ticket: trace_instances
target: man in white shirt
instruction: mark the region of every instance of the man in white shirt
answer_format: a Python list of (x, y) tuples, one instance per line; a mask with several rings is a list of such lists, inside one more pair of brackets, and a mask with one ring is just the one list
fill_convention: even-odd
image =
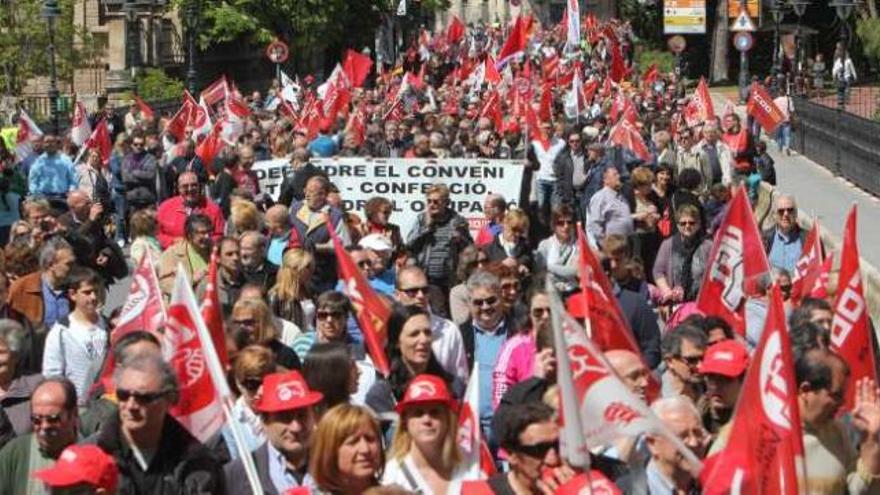
[[(432, 337), (432, 350), (440, 365), (449, 373), (466, 381), (468, 376), (468, 367), (461, 334), (458, 327), (453, 322), (431, 313)], [(394, 298), (403, 305), (416, 305), (430, 312), (428, 297), (429, 286), (427, 277), (421, 268), (414, 266), (410, 266), (401, 269), (398, 273)]]
[(75, 268), (70, 274), (68, 286), (68, 297), (74, 308), (70, 314), (57, 320), (48, 334), (43, 358), (42, 375), (47, 376), (63, 376), (71, 380), (75, 385), (80, 406), (88, 401), (88, 391), (99, 375), (108, 349), (108, 334), (99, 312), (104, 300), (104, 287), (100, 275), (88, 268)]

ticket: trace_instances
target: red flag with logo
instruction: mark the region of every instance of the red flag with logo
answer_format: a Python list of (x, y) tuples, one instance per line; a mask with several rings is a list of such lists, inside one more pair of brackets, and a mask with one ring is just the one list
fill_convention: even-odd
[(337, 259), (339, 276), (344, 286), (343, 291), (349, 299), (354, 309), (357, 320), (363, 333), (366, 346), (376, 368), (380, 373), (387, 377), (390, 372), (390, 368), (385, 349), (387, 337), (387, 323), (391, 313), (390, 305), (383, 299), (377, 295), (364, 276), (356, 266), (337, 235), (328, 218), (327, 227), (332, 239)]
[(479, 420), (479, 374), (475, 368), (471, 373), (458, 416), (457, 443), (462, 459), (461, 480), (480, 480), (485, 479), (495, 474), (495, 465), (487, 445), (482, 437)]
[(16, 137), (16, 158), (20, 161), (24, 160), (30, 156), (33, 152), (33, 145), (39, 138), (43, 136), (43, 132), (30, 117), (23, 108), (19, 111), (18, 131)]
[(207, 278), (207, 283), (203, 300), (200, 308), (202, 317), (211, 336), (212, 341), (221, 365), (225, 370), (230, 366), (227, 350), (224, 328), (224, 318), (217, 288), (218, 278), (219, 249), (215, 248), (212, 252)]
[(745, 188), (741, 185), (734, 194), (721, 225), (716, 233), (711, 253), (707, 263), (700, 291), (697, 300), (697, 306), (704, 314), (718, 316), (724, 319), (741, 335), (745, 335), (745, 298), (754, 291), (758, 281), (770, 271), (769, 264)]
[(484, 82), (492, 84), (499, 84), (502, 82), (502, 78), (500, 74), (495, 66), (495, 63), (491, 56), (487, 56), (485, 61)]
[(214, 175), (219, 171), (214, 170), (213, 163), (218, 153), (222, 150), (225, 145), (224, 141), (220, 137), (222, 121), (216, 123), (211, 133), (196, 146), (195, 153), (204, 165), (209, 174)]
[(609, 142), (631, 151), (637, 157), (643, 161), (649, 162), (652, 156), (650, 151), (647, 147), (640, 133), (633, 123), (630, 118), (622, 118), (611, 130), (608, 137)]
[(96, 126), (91, 135), (83, 145), (83, 149), (94, 149), (100, 152), (102, 162), (105, 166), (109, 165), (112, 149), (112, 145), (106, 119), (102, 119)]
[(541, 94), (538, 116), (543, 122), (551, 122), (553, 115), (553, 108), (552, 101), (553, 97), (551, 84), (546, 82), (542, 85)]
[(510, 59), (526, 50), (529, 33), (528, 32), (529, 27), (527, 22), (520, 16), (518, 16), (508, 37), (497, 56), (498, 65), (502, 66), (507, 63)]
[(202, 318), (185, 271), (182, 267), (178, 270), (168, 310), (167, 322), (165, 326), (163, 352), (166, 359), (177, 374), (180, 384), (179, 401), (170, 410), (171, 414), (195, 437), (203, 443), (217, 433), (223, 425), (225, 420), (221, 400), (208, 368), (206, 355), (207, 351), (200, 338), (196, 325), (205, 323), (196, 321)]
[(465, 30), (465, 26), (461, 20), (456, 16), (452, 16), (452, 18), (446, 32), (446, 39), (447, 43), (452, 44), (456, 43), (464, 38)]
[(773, 99), (764, 87), (757, 83), (752, 83), (748, 102), (746, 106), (747, 114), (755, 118), (768, 135), (774, 133), (778, 126), (783, 123), (786, 119), (783, 113), (774, 102)]
[(761, 337), (746, 374), (732, 421), (731, 434), (725, 448), (707, 460), (702, 477), (703, 494), (714, 495), (747, 493), (757, 495), (796, 495), (805, 493), (804, 449), (792, 350), (781, 293), (775, 285), (771, 290), (770, 305)]
[(149, 105), (143, 100), (139, 97), (135, 95), (134, 98), (135, 104), (137, 105), (141, 115), (144, 119), (148, 121), (152, 121), (155, 117), (155, 113)]
[(497, 91), (492, 91), (487, 98), (486, 98), (480, 113), (480, 117), (489, 118), (493, 123), (497, 132), (501, 132), (503, 128), (503, 119), (500, 102), (500, 97)]
[(850, 369), (845, 406), (847, 410), (852, 410), (854, 404), (855, 386), (860, 379), (869, 378), (877, 382), (876, 365), (868, 318), (867, 305), (860, 270), (860, 259), (857, 241), (857, 208), (854, 204), (846, 220), (840, 258), (840, 265), (831, 332), (831, 348), (840, 355), (849, 365)]
[(200, 97), (208, 106), (212, 106), (222, 101), (226, 98), (230, 91), (229, 85), (225, 75), (223, 75), (212, 83), (200, 93)]
[(828, 298), (828, 293), (827, 288), (833, 265), (834, 254), (833, 252), (829, 252), (824, 261), (821, 267), (819, 275), (810, 289), (808, 295), (813, 298), (822, 299)]
[(820, 234), (819, 224), (818, 220), (814, 220), (813, 225), (804, 242), (801, 256), (795, 266), (794, 272), (792, 275), (792, 281), (791, 300), (796, 306), (804, 296), (808, 296), (812, 288), (814, 287), (822, 272), (822, 266), (824, 262)]
[(342, 64), (343, 69), (352, 87), (361, 87), (369, 74), (373, 64), (372, 59), (368, 56), (350, 49), (347, 49)]
[(73, 118), (71, 124), (70, 136), (71, 142), (77, 146), (82, 146), (87, 140), (91, 134), (92, 130), (87, 117), (87, 113), (84, 104), (80, 101), (76, 101), (74, 111)]
[(688, 126), (693, 127), (715, 118), (714, 107), (705, 79), (702, 76), (694, 93), (684, 109), (684, 116)]

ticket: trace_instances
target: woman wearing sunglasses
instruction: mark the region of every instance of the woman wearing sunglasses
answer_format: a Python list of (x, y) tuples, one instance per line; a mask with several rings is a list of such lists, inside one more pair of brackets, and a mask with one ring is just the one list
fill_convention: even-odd
[(535, 253), (536, 259), (536, 273), (545, 271), (549, 273), (557, 289), (564, 294), (570, 293), (578, 288), (578, 265), (579, 253), (576, 243), (574, 212), (570, 206), (562, 205), (553, 209), (551, 213), (551, 224), (553, 228), (553, 234), (539, 243)]
[[(261, 392), (262, 383), (265, 376), (276, 371), (276, 366), (273, 353), (265, 347), (257, 345), (251, 345), (243, 349), (236, 355), (232, 370), (232, 376), (239, 394), (232, 408), (233, 421), (239, 423), (239, 429), (244, 435), (245, 444), (252, 451), (257, 449), (265, 440), (262, 424), (259, 416), (252, 408), (254, 402)], [(221, 431), (232, 460), (239, 456), (230, 426), (225, 425)]]
[(678, 208), (675, 215), (678, 231), (661, 244), (653, 269), (654, 280), (664, 302), (676, 304), (695, 300), (699, 291), (712, 246), (712, 240), (705, 237), (699, 210), (691, 205), (683, 205)]

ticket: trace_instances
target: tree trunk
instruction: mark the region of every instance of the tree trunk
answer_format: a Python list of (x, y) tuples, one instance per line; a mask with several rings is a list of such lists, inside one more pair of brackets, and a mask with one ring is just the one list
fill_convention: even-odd
[(711, 82), (718, 82), (728, 80), (728, 51), (729, 47), (728, 16), (728, 0), (719, 0), (717, 6), (715, 24), (712, 37), (711, 60)]

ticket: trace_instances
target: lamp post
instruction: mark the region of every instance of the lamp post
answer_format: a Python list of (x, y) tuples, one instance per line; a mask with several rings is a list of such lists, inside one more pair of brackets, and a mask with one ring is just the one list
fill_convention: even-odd
[[(803, 77), (801, 70), (801, 22), (807, 8), (810, 4), (810, 0), (789, 0), (797, 18), (797, 25), (795, 33), (795, 81), (802, 81)], [(804, 83), (799, 85), (795, 84), (796, 91), (804, 88)], [(800, 93), (803, 91), (797, 91)]]
[(773, 17), (774, 25), (772, 68), (773, 84), (776, 85), (776, 75), (781, 71), (781, 66), (779, 54), (780, 42), (780, 23), (784, 13), (784, 5), (781, 0), (772, 0), (770, 4), (769, 11)]
[(841, 131), (842, 123), (842, 116), (846, 103), (846, 95), (848, 87), (848, 83), (845, 76), (845, 64), (849, 39), (848, 32), (848, 20), (854, 9), (858, 4), (858, 0), (832, 0), (829, 4), (830, 7), (834, 7), (837, 15), (841, 23), (841, 32), (839, 46), (843, 52), (843, 65), (844, 75), (833, 74), (837, 87), (836, 137), (836, 154), (834, 170), (835, 175), (841, 175), (842, 168), (841, 163), (842, 135)]
[(50, 66), (50, 86), (48, 91), (48, 95), (50, 102), (50, 115), (52, 123), (53, 132), (56, 136), (60, 130), (58, 107), (59, 99), (59, 91), (57, 85), (56, 50), (55, 45), (55, 19), (60, 16), (61, 12), (57, 0), (43, 0), (42, 16), (47, 20), (48, 26), (49, 43), (48, 47)]
[(187, 87), (191, 94), (196, 94), (196, 87), (197, 73), (195, 63), (196, 40), (201, 13), (201, 7), (200, 0), (188, 0), (185, 10), (185, 15), (187, 34), (187, 60), (186, 83)]
[(140, 41), (138, 21), (138, 7), (135, 0), (126, 0), (122, 8), (125, 20), (126, 60), (126, 67), (129, 71), (131, 77), (134, 79), (137, 68), (140, 64)]

